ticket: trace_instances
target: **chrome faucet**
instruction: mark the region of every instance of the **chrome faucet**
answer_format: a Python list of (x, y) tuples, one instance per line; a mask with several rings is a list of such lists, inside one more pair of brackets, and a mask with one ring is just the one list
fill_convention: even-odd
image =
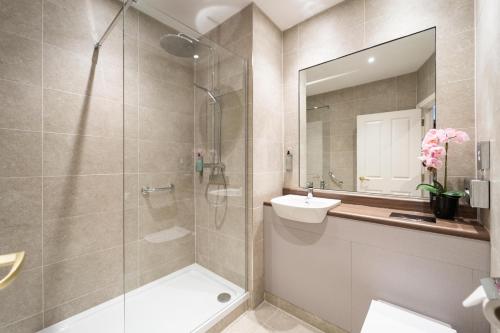
[(314, 190), (313, 186), (312, 185), (311, 183), (310, 186), (307, 187), (307, 199), (309, 199), (313, 198)]

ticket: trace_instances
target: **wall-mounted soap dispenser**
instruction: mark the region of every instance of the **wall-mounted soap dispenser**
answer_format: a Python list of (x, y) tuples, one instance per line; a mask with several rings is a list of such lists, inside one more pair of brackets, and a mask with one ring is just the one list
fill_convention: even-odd
[(293, 169), (293, 156), (290, 149), (288, 149), (285, 158), (285, 167), (286, 171), (292, 171)]
[(477, 161), (478, 179), (474, 179), (470, 180), (466, 179), (464, 184), (465, 190), (468, 195), (470, 206), (476, 208), (490, 208), (490, 191), (489, 180), (486, 179), (486, 174), (490, 167), (490, 141), (482, 141), (477, 144)]

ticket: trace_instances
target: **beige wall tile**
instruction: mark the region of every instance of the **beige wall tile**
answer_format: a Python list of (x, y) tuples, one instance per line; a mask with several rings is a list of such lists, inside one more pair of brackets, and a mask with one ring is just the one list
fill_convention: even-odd
[(13, 130), (0, 130), (0, 156), (2, 157), (0, 160), (0, 176), (5, 177), (15, 177), (40, 176), (42, 171), (41, 158), (42, 160), (41, 143), (41, 133), (33, 132), (28, 132)]
[[(57, 219), (49, 219), (44, 221), (43, 237), (44, 239), (44, 264), (46, 265), (54, 263), (91, 252), (119, 246), (123, 243), (123, 213), (120, 211), (100, 213)], [(128, 222), (135, 222), (128, 220)]]
[[(50, 89), (44, 89), (44, 131), (49, 132), (92, 135), (95, 136), (106, 136), (123, 137), (123, 105), (119, 102), (93, 96), (91, 97), (67, 93)], [(136, 119), (129, 118), (130, 122), (135, 122), (135, 127), (137, 127)], [(133, 114), (127, 113), (130, 117)]]
[(62, 304), (80, 297), (99, 289), (112, 285), (120, 285), (123, 278), (123, 249), (121, 246), (111, 249), (92, 253), (56, 263), (44, 267), (44, 303), (46, 309), (51, 309)]
[[(83, 55), (79, 55), (48, 44), (44, 44), (44, 70), (43, 74), (44, 80), (44, 87), (52, 89), (65, 91), (82, 95), (94, 96), (109, 98), (119, 102), (123, 101), (123, 70), (119, 64), (112, 65), (99, 62), (93, 64), (92, 59)], [(131, 71), (126, 71), (125, 82), (126, 88), (132, 80), (129, 76)], [(126, 90), (127, 99), (133, 98), (134, 94), (133, 90)]]
[(33, 316), (26, 319), (23, 319), (17, 322), (13, 323), (1, 328), (2, 332), (9, 333), (35, 332), (40, 331), (43, 327), (43, 322), (42, 313), (37, 315)]
[(0, 232), (0, 251), (7, 253), (26, 250), (27, 254), (23, 265), (23, 269), (28, 269), (41, 266), (41, 240), (40, 235), (41, 231), (42, 185), (42, 178), (0, 178), (0, 186), (3, 190), (3, 194), (0, 201), (0, 225), (2, 225), (2, 232)]
[(194, 208), (192, 200), (178, 200), (174, 201), (166, 201), (158, 206), (149, 204), (144, 205), (139, 208), (139, 237), (143, 238), (153, 233), (167, 230), (176, 226), (182, 227), (192, 231), (194, 231)]
[(190, 59), (188, 60), (171, 55), (159, 47), (159, 39), (154, 48), (143, 41), (140, 45), (140, 62), (139, 71), (156, 79), (168, 81), (191, 89), (193, 81), (193, 65)]
[(92, 213), (110, 211), (118, 211), (122, 209), (122, 201), (123, 177), (120, 175), (91, 175), (87, 176), (47, 177), (44, 180), (44, 219), (82, 215)]
[(461, 80), (474, 79), (474, 69), (475, 57), (474, 53), (475, 37), (475, 33), (473, 29), (462, 33), (443, 36), (438, 35), (436, 49), (436, 67), (437, 85)]
[(148, 43), (150, 46), (159, 47), (159, 41), (161, 37), (165, 34), (170, 33), (177, 33), (174, 29), (167, 26), (163, 24), (151, 17), (141, 13), (139, 15), (139, 40), (142, 42)]
[(42, 310), (42, 271), (40, 267), (35, 269), (23, 272), (10, 286), (2, 291), (2, 301), (0, 305), (0, 328), (1, 328), (6, 325), (40, 313)]
[[(44, 325), (47, 327), (90, 308), (106, 301), (110, 299), (118, 296), (123, 293), (123, 287), (120, 285), (111, 285), (91, 292), (80, 297), (69, 301), (53, 308), (47, 309), (44, 313)], [(113, 316), (109, 316), (108, 320), (119, 323), (123, 322), (123, 316), (120, 312), (119, 315)]]
[(184, 256), (173, 258), (173, 260), (166, 263), (160, 264), (155, 265), (153, 269), (147, 270), (141, 268), (139, 279), (139, 284), (143, 285), (158, 279), (176, 271), (194, 263), (194, 251), (191, 253), (186, 253)]
[(56, 134), (45, 134), (43, 143), (44, 147), (44, 176), (51, 176), (79, 175), (90, 174), (116, 174), (123, 172), (123, 140), (119, 138), (106, 138), (76, 135)]
[(156, 109), (144, 107), (139, 108), (140, 116), (139, 135), (141, 139), (176, 143), (192, 143), (194, 139), (193, 130), (193, 116), (190, 114), (179, 112), (174, 108), (172, 110), (166, 109)]
[(188, 256), (188, 255), (194, 259), (194, 235), (188, 235), (184, 237), (160, 243), (154, 243), (144, 239), (139, 241), (139, 265), (141, 273), (147, 271), (154, 270), (161, 266), (174, 262), (180, 258)]
[(0, 54), (0, 78), (16, 81), (23, 83), (41, 86), (42, 78), (42, 45), (40, 42), (26, 39), (6, 32), (0, 32), (0, 49), (3, 51)]
[(30, 86), (6, 80), (0, 80), (0, 99), (2, 103), (0, 106), (0, 128), (6, 128), (37, 131), (41, 130), (42, 98), (41, 88), (39, 87)]
[(3, 0), (0, 5), (3, 9), (0, 18), (0, 30), (3, 31), (12, 33), (33, 40), (40, 41), (42, 37), (42, 0), (23, 0), (12, 2), (7, 0)]
[(176, 85), (167, 81), (159, 80), (145, 74), (142, 74), (139, 84), (139, 94), (140, 98), (139, 105), (142, 106), (157, 109), (165, 109), (171, 112), (178, 112), (188, 114), (192, 114), (193, 110), (193, 89)]
[(139, 158), (139, 171), (142, 173), (154, 173), (177, 172), (192, 172), (193, 164), (193, 151), (192, 144), (186, 143), (167, 143), (159, 141), (153, 141), (139, 140), (139, 149), (140, 153)]

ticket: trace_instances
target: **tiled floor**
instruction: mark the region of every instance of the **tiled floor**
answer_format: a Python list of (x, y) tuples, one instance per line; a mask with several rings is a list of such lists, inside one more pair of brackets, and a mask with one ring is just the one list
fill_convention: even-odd
[(242, 315), (223, 331), (223, 333), (268, 333), (272, 332), (301, 333), (321, 333), (321, 331), (298, 319), (266, 302), (263, 302), (256, 310), (248, 311)]

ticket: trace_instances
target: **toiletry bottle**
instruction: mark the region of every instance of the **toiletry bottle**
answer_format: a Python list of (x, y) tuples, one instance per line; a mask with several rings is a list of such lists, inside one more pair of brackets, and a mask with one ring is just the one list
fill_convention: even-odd
[(286, 171), (292, 171), (293, 165), (293, 156), (290, 151), (289, 149), (286, 154)]
[(203, 171), (203, 158), (200, 152), (197, 153), (196, 164), (196, 172), (202, 173)]

